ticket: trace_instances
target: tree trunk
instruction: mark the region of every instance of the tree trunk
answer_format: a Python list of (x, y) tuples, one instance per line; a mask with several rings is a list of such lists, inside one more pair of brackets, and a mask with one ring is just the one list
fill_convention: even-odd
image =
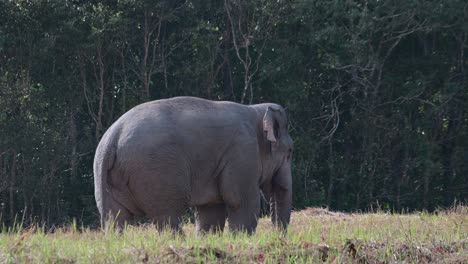
[(78, 158), (77, 151), (77, 131), (75, 117), (75, 111), (72, 109), (70, 113), (70, 142), (72, 149), (71, 147), (70, 168), (70, 175), (71, 181), (72, 183), (76, 179), (77, 173)]
[[(429, 163), (428, 165), (429, 161), (426, 161), (426, 165), (425, 167), (423, 179), (424, 189), (423, 199), (423, 203), (424, 209), (429, 210), (430, 202), (429, 204), (430, 198), (430, 187), (431, 171), (431, 167), (432, 167)], [(430, 156), (426, 158), (428, 158), (431, 156), (429, 155)]]
[(9, 191), (9, 215), (11, 223), (13, 223), (15, 216), (15, 209), (14, 196), (15, 192), (16, 174), (16, 157), (17, 153), (16, 150), (13, 150), (11, 170), (10, 172)]
[(335, 172), (334, 167), (334, 159), (333, 146), (330, 138), (328, 142), (329, 146), (329, 155), (328, 159), (329, 175), (329, 179), (327, 195), (327, 204), (328, 208), (331, 208), (332, 204), (334, 187), (334, 176)]
[(71, 107), (69, 119), (69, 143), (71, 146), (71, 150), (69, 163), (70, 169), (70, 173), (69, 177), (66, 177), (64, 182), (65, 184), (64, 188), (65, 192), (65, 197), (67, 197), (67, 200), (71, 201), (70, 206), (70, 212), (74, 213), (77, 209), (78, 205), (78, 200), (76, 187), (78, 170), (79, 158), (78, 160), (77, 141), (77, 131), (74, 107)]
[(95, 134), (96, 142), (100, 142), (99, 141), (101, 137), (101, 133), (103, 128), (102, 121), (103, 111), (104, 91), (105, 87), (104, 86), (104, 67), (102, 49), (101, 45), (99, 45), (97, 51), (98, 62), (99, 68), (99, 99), (98, 112), (96, 122), (96, 129)]
[[(1, 186), (0, 193), (1, 200), (0, 209), (1, 210), (0, 215), (0, 225), (5, 219), (5, 211), (6, 205), (5, 201), (7, 200), (7, 191), (6, 193), (7, 187), (9, 185), (6, 184), (5, 186)], [(2, 174), (1, 181), (2, 183), (6, 183), (9, 181), (6, 179), (7, 171), (7, 161), (6, 154), (3, 155), (3, 160), (2, 164), (3, 168), (2, 169)]]
[(122, 48), (120, 52), (121, 60), (121, 66), (123, 77), (122, 97), (122, 112), (125, 113), (127, 108), (126, 103), (126, 97), (128, 80), (126, 66), (125, 56), (124, 52), (124, 48)]
[(424, 205), (424, 209), (428, 210), (429, 208), (429, 192), (430, 174), (430, 170), (427, 168), (426, 167), (424, 178), (424, 199), (423, 197)]
[[(156, 48), (157, 44), (153, 43), (152, 51), (150, 51), (151, 44), (153, 37), (154, 30), (156, 29), (153, 24), (151, 17), (151, 12), (148, 10), (144, 10), (144, 19), (143, 52), (143, 56), (140, 67), (140, 78), (142, 81), (142, 87), (140, 95), (140, 99), (143, 103), (150, 99), (150, 90), (149, 88), (151, 79), (153, 72), (154, 63), (156, 59)], [(156, 39), (155, 42), (159, 38), (160, 32), (160, 23), (159, 25)], [(152, 54), (151, 63), (150, 61), (150, 57)]]

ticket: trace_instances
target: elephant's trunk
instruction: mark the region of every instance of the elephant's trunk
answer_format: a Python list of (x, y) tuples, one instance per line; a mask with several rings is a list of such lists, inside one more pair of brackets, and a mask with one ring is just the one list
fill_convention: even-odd
[(286, 230), (290, 220), (291, 211), (292, 207), (292, 182), (290, 165), (282, 166), (282, 168), (278, 172), (274, 180), (273, 185), (273, 191), (270, 200), (271, 216), (273, 224), (283, 230)]

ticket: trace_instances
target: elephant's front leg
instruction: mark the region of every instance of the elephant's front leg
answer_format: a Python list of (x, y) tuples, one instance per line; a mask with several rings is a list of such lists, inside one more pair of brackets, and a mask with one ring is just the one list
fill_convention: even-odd
[(234, 232), (243, 231), (250, 234), (255, 231), (260, 210), (260, 198), (259, 177), (262, 173), (261, 169), (262, 167), (261, 163), (257, 158), (256, 147), (239, 141), (237, 147), (233, 151), (231, 161), (224, 169), (219, 182), (220, 190), (224, 203), (225, 203), (228, 216), (228, 225), (230, 230)]
[(260, 194), (259, 189), (253, 193), (247, 193), (242, 199), (239, 207), (227, 207), (228, 217), (228, 221), (229, 229), (234, 232), (239, 232), (239, 231), (248, 233), (249, 235), (253, 233), (257, 226), (258, 217), (260, 212)]
[(205, 205), (196, 207), (196, 227), (197, 233), (202, 233), (211, 231), (214, 232), (223, 232), (227, 215), (226, 208), (224, 204), (220, 204), (216, 205)]

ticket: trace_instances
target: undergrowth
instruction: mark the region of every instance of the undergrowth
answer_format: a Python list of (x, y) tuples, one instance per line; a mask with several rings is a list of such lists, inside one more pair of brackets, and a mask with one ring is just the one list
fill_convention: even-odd
[(330, 211), (320, 208), (310, 208), (293, 213), (288, 233), (284, 235), (274, 229), (268, 219), (260, 219), (256, 233), (251, 236), (244, 234), (233, 234), (227, 231), (221, 234), (195, 235), (193, 224), (184, 224), (183, 229), (185, 235), (174, 234), (169, 231), (159, 233), (153, 225), (128, 226), (120, 233), (109, 230), (95, 230), (84, 227), (78, 227), (74, 221), (68, 226), (47, 231), (39, 225), (25, 227), (19, 223), (10, 228), (4, 228), (0, 238), (0, 262), (5, 263), (192, 263), (389, 263), (468, 263), (468, 207), (458, 206), (448, 210), (442, 210), (432, 213), (393, 214), (384, 212), (361, 214), (348, 214)]

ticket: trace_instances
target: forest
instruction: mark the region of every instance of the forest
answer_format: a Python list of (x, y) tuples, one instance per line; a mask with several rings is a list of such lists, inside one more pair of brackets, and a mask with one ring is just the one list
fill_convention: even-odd
[(103, 133), (120, 116), (134, 106), (147, 101), (184, 95), (249, 104), (275, 102), (287, 107), (290, 117), (290, 132), (295, 142), (293, 170), (294, 209), (319, 206), (342, 211), (368, 211), (380, 209), (398, 212), (433, 210), (468, 201), (468, 2), (461, 0), (434, 1), (414, 0), (381, 1), (377, 0), (227, 0), (93, 1), (71, 0), (0, 0), (0, 221), (9, 226), (18, 219), (50, 225), (66, 223), (75, 219), (84, 224), (97, 223), (98, 215), (94, 199), (93, 172), (92, 167), (95, 149)]

